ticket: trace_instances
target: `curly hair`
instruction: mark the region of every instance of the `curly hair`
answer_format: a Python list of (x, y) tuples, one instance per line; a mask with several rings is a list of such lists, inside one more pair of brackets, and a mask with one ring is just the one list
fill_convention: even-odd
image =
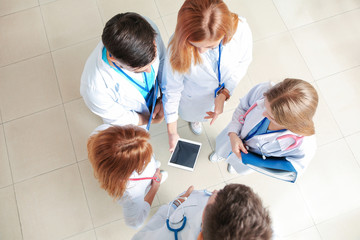
[(241, 184), (231, 184), (226, 186), (221, 190), (217, 194), (214, 202), (207, 205), (204, 211), (204, 215), (202, 229), (203, 239), (208, 240), (270, 240), (272, 236), (271, 220), (268, 211), (263, 207), (261, 199), (253, 192), (251, 188)]
[(106, 190), (110, 196), (112, 196), (115, 200), (121, 198), (124, 193), (128, 181), (132, 173), (135, 171), (139, 174), (141, 174), (150, 161), (153, 150), (151, 145), (148, 141), (150, 137), (149, 133), (145, 130), (139, 127), (132, 125), (128, 125), (126, 126), (112, 126), (90, 137), (87, 144), (88, 156), (94, 170), (94, 174), (100, 183), (102, 188)]

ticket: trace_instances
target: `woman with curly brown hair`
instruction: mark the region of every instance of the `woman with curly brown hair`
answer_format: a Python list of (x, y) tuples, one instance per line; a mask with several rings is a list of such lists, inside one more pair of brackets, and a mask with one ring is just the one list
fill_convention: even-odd
[(122, 206), (126, 224), (132, 227), (139, 227), (144, 221), (149, 213), (151, 205), (160, 185), (161, 181), (167, 179), (167, 172), (158, 170), (160, 163), (154, 159), (152, 146), (148, 141), (150, 137), (149, 133), (144, 129), (134, 125), (120, 126), (113, 126), (104, 124), (95, 129), (94, 134), (89, 138), (87, 146), (88, 150), (88, 156), (94, 170), (95, 176), (101, 184), (101, 187), (107, 191), (109, 195), (119, 202)]

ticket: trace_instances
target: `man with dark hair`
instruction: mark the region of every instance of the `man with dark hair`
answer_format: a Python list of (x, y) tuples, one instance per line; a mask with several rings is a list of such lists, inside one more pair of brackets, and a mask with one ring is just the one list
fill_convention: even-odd
[[(231, 184), (226, 186), (221, 190), (210, 193), (206, 191), (194, 191), (192, 186), (183, 194), (168, 205), (161, 206), (145, 227), (133, 237), (133, 240), (142, 239), (155, 239), (204, 240), (268, 240), (272, 239), (273, 233), (271, 226), (271, 220), (268, 211), (263, 207), (261, 199), (247, 186), (240, 184)], [(177, 234), (177, 239), (174, 235)]]
[(81, 79), (80, 91), (86, 104), (91, 111), (101, 117), (105, 123), (119, 125), (133, 124), (139, 126), (148, 124), (151, 113), (153, 109), (151, 123), (158, 123), (162, 121), (164, 117), (161, 98), (157, 99), (159, 94), (158, 87), (161, 82), (162, 71), (165, 53), (165, 47), (157, 27), (152, 21), (143, 17), (136, 13), (123, 13), (115, 16), (106, 23), (102, 36), (102, 40), (97, 46), (88, 59), (85, 66)]

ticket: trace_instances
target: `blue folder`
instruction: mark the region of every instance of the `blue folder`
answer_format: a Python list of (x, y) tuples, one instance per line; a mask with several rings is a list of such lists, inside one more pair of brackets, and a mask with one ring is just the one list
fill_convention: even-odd
[(295, 182), (297, 177), (297, 172), (293, 165), (283, 157), (266, 157), (266, 159), (261, 158), (263, 156), (250, 152), (247, 154), (241, 152), (242, 160), (243, 164), (244, 164), (256, 171), (260, 172), (266, 175), (286, 181), (291, 182)]

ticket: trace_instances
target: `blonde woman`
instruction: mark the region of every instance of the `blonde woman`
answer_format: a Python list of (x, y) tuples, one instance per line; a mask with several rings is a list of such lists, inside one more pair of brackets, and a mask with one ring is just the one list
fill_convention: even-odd
[(179, 11), (177, 21), (176, 30), (170, 42), (164, 66), (162, 86), (165, 119), (167, 123), (170, 151), (173, 150), (178, 139), (177, 124), (178, 114), (184, 120), (190, 123), (191, 130), (198, 136), (203, 131), (201, 123), (210, 119), (212, 124), (223, 111), (225, 101), (229, 99), (239, 82), (243, 78), (252, 59), (252, 35), (248, 24), (245, 19), (230, 11), (222, 0), (186, 0)]
[(159, 162), (154, 160), (152, 146), (148, 141), (150, 137), (149, 133), (144, 129), (134, 125), (120, 126), (113, 126), (104, 124), (95, 129), (93, 135), (89, 138), (87, 146), (88, 150), (88, 156), (94, 170), (95, 177), (98, 179), (102, 188), (107, 191), (109, 195), (119, 202), (123, 209), (124, 217), (126, 224), (132, 227), (137, 228), (141, 226), (149, 213), (151, 205), (160, 185), (167, 177), (167, 172), (159, 170)]
[[(246, 154), (249, 152), (255, 153), (263, 157), (266, 162), (266, 157), (283, 157), (292, 165), (299, 175), (303, 172), (313, 157), (316, 149), (315, 132), (313, 119), (318, 103), (318, 94), (312, 85), (305, 81), (298, 79), (286, 79), (275, 85), (268, 83), (259, 84), (249, 91), (247, 95), (240, 100), (240, 102), (233, 115), (232, 120), (229, 124), (219, 135), (216, 139), (216, 151), (210, 155), (210, 161), (215, 162), (220, 161), (227, 158), (228, 163), (231, 158), (236, 158), (241, 162), (242, 158), (241, 153)], [(252, 170), (243, 164), (237, 169), (237, 173), (244, 174)], [(228, 172), (234, 172), (232, 166), (228, 165)]]

